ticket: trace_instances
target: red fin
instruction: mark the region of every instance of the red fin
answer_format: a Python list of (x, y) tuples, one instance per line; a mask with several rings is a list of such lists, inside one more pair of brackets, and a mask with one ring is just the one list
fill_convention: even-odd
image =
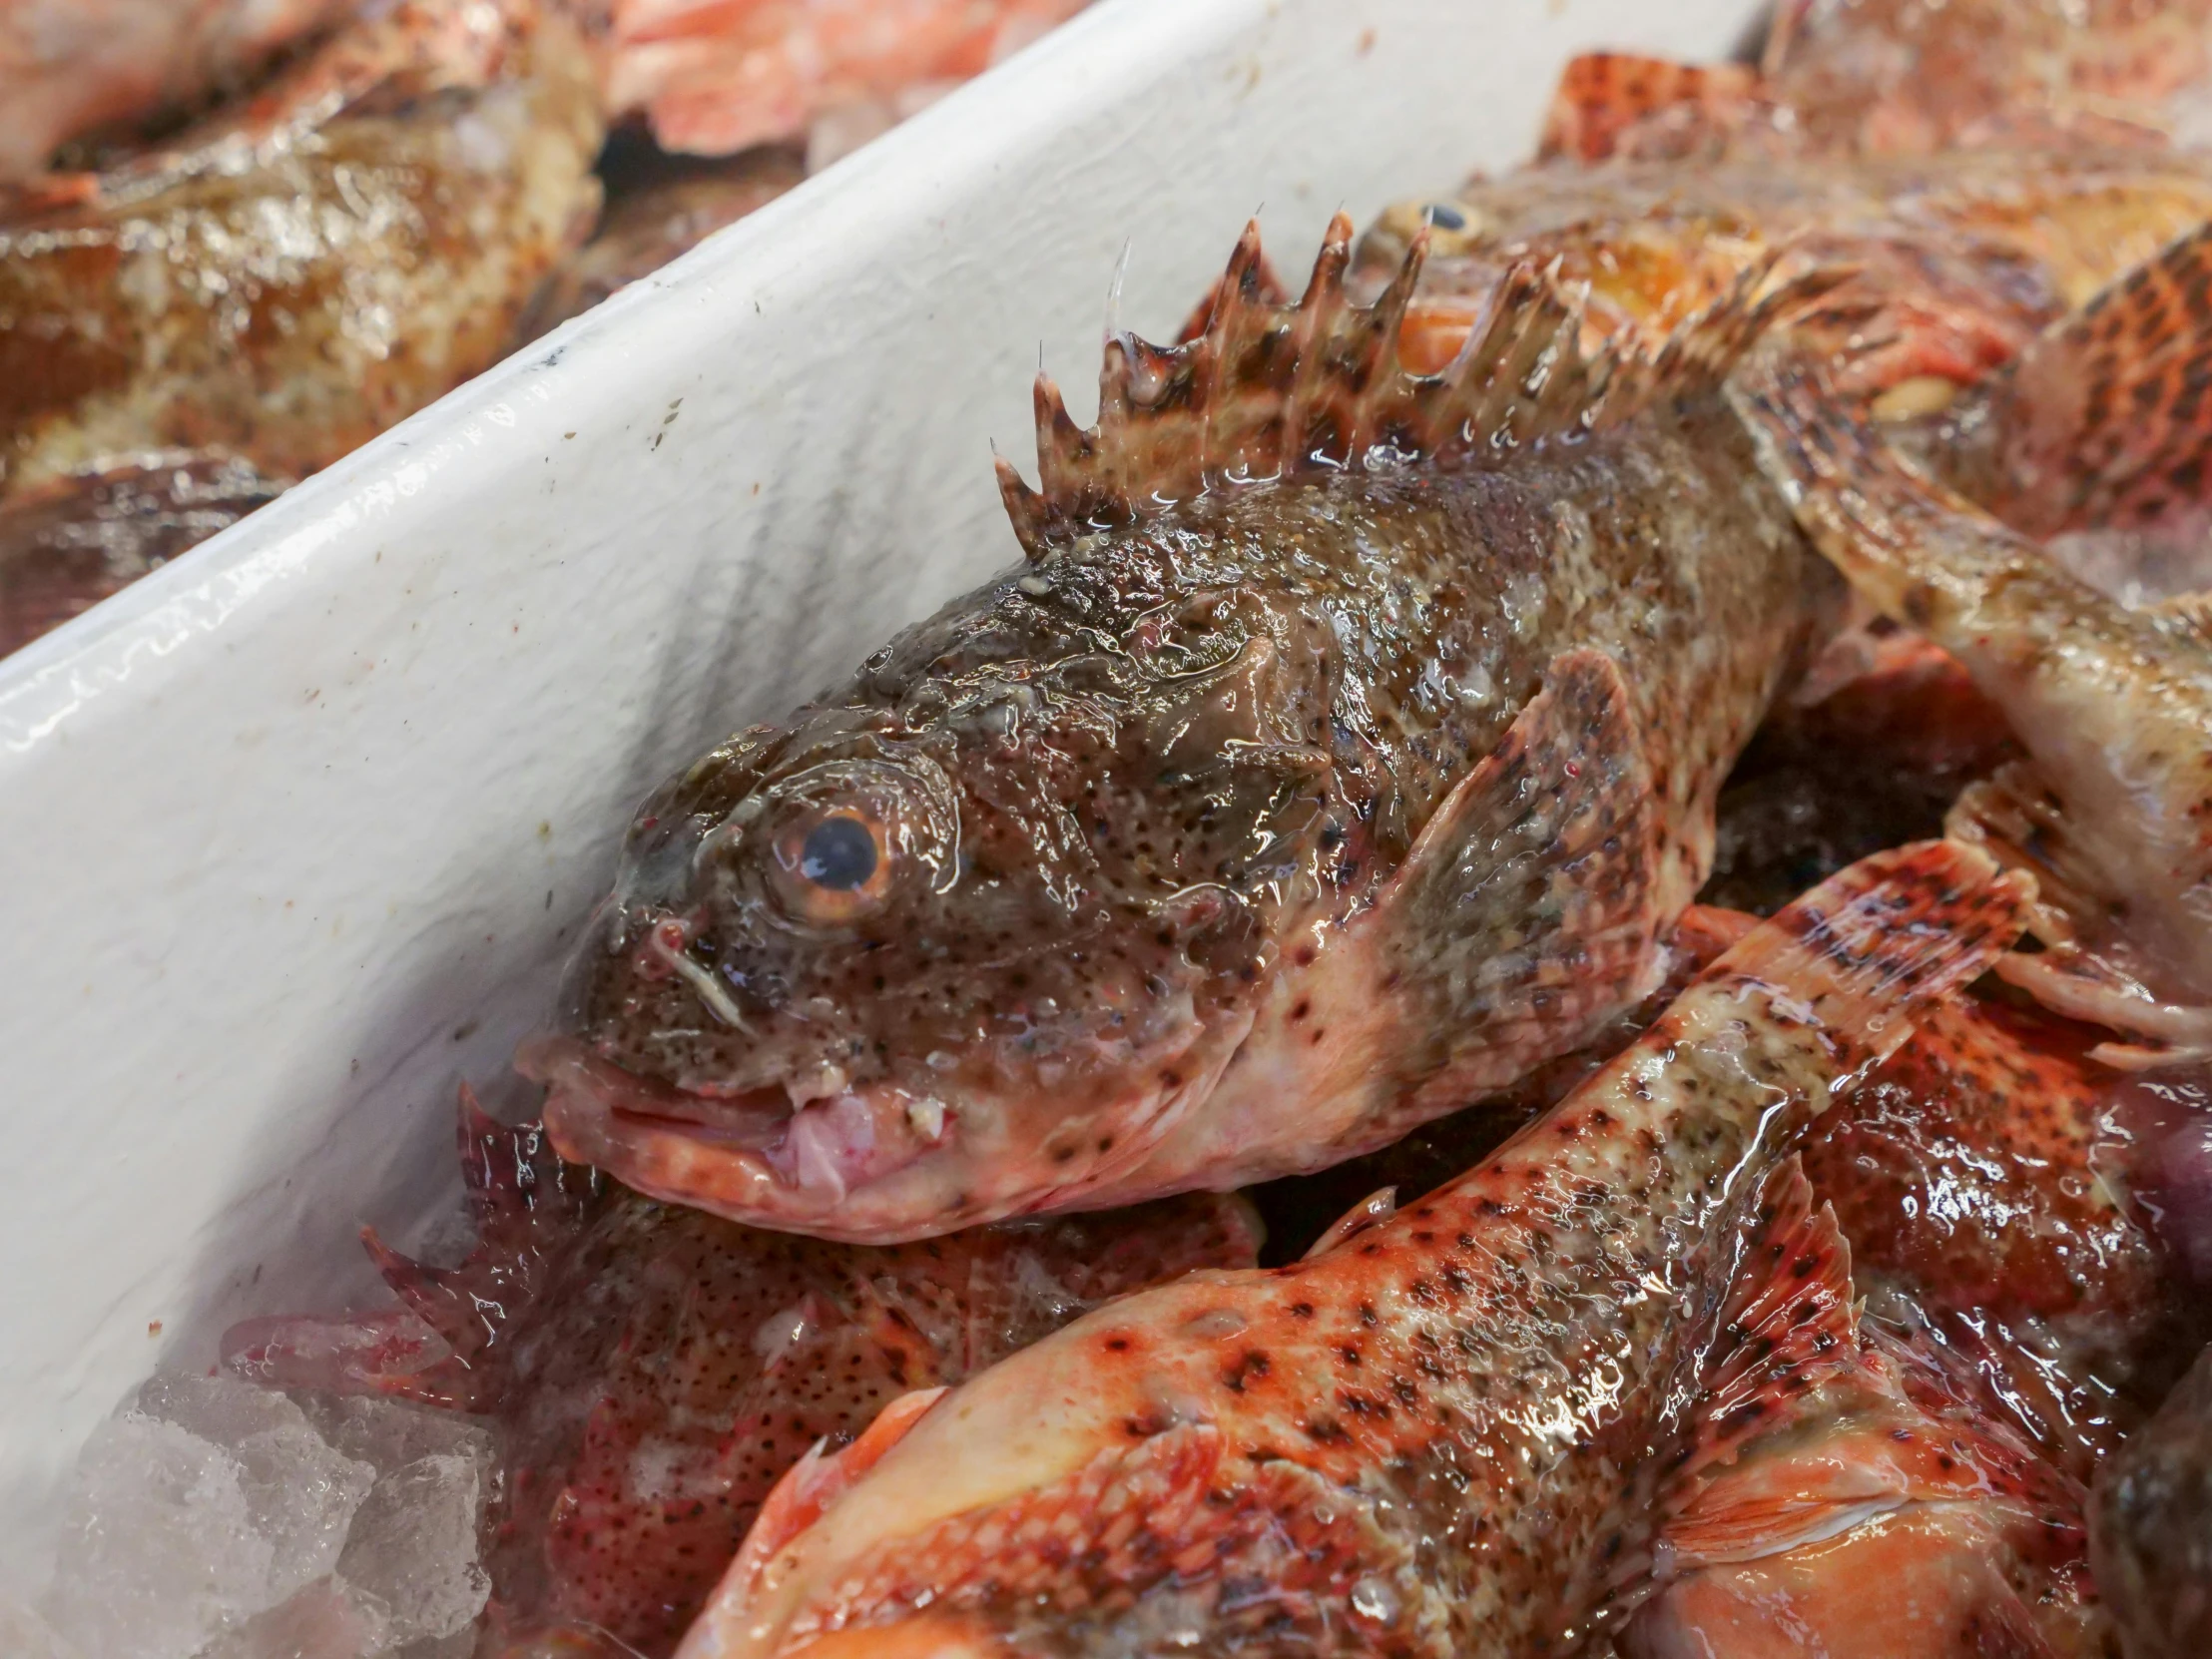
[(2081, 310), (2045, 331), (1984, 387), (1960, 427), (1970, 433), (1979, 425), (2001, 498), (1987, 503), (2019, 528), (2036, 536), (2083, 528), (2116, 529), (2156, 522), (2174, 507), (2203, 501), (2212, 490), (2212, 226), (2186, 235), (2093, 297)]
[(1385, 1186), (1361, 1201), (1324, 1232), (1304, 1254), (1300, 1260), (1312, 1260), (1331, 1251), (1389, 1217), (1396, 1209), (1396, 1186)]
[[(1580, 1018), (1600, 1016), (1641, 993), (1656, 979), (1657, 891), (1661, 827), (1628, 690), (1612, 658), (1586, 647), (1562, 654), (1550, 664), (1542, 689), (1522, 710), (1492, 753), (1452, 791), (1421, 830), (1381, 905), (1395, 927), (1417, 935), (1405, 949), (1453, 1012), (1458, 1033), (1487, 1057), (1511, 1055), (1518, 1076), (1525, 1050), (1513, 1037), (1525, 1029), (1551, 1054)], [(1475, 1081), (1448, 1068), (1421, 1092), (1458, 1098)], [(1547, 913), (1547, 923), (1529, 933), (1525, 918)]]
[(1716, 1339), (1700, 1358), (1701, 1409), (1672, 1499), (1678, 1507), (1700, 1481), (1733, 1459), (1745, 1443), (1786, 1417), (1793, 1403), (1857, 1363), (1857, 1330), (1850, 1252), (1829, 1204), (1814, 1210), (1812, 1189), (1795, 1155), (1768, 1176), (1755, 1224), (1744, 1236)]
[(1822, 1026), (1857, 1059), (1884, 1059), (1907, 1039), (1921, 1010), (1966, 985), (1998, 960), (2023, 928), (2034, 891), (2031, 877), (2002, 869), (1987, 852), (1950, 840), (1918, 842), (1863, 858), (1797, 899), (1721, 957), (1708, 977), (1732, 974), (1766, 982), (1806, 1000)]
[(818, 1442), (772, 1487), (717, 1593), (717, 1599), (749, 1595), (749, 1588), (773, 1557), (813, 1523), (910, 1431), (948, 1389), (940, 1386), (910, 1391), (887, 1403), (864, 1431), (848, 1445), (835, 1452), (828, 1451), (826, 1442)]
[(1711, 390), (1775, 312), (1842, 278), (1813, 274), (1760, 298), (1772, 267), (1757, 267), (1714, 306), (1685, 322), (1653, 358), (1621, 362), (1582, 351), (1580, 295), (1563, 292), (1553, 270), (1527, 261), (1513, 268), (1453, 361), (1433, 376), (1409, 372), (1399, 353), (1404, 320), (1426, 252), (1425, 232), (1375, 305), (1355, 306), (1344, 289), (1352, 243), (1352, 223), (1341, 214), (1331, 226), (1304, 296), (1293, 306), (1269, 302), (1257, 226), (1248, 227), (1215, 290), (1203, 334), (1166, 348), (1120, 333), (1107, 341), (1097, 426), (1077, 428), (1053, 382), (1041, 376), (1035, 390), (1040, 488), (1032, 491), (1003, 458), (997, 463), (1001, 493), (1017, 535), (1032, 557), (1087, 528), (1118, 525), (1213, 488), (1298, 474), (1428, 462), (1493, 464), (1513, 450), (1614, 424), (1657, 401)]
[(1642, 155), (1649, 146), (1622, 142), (1635, 130), (1663, 117), (1669, 154), (1693, 146), (1699, 133), (1725, 133), (1756, 107), (1757, 73), (1747, 65), (1727, 63), (1699, 66), (1628, 53), (1594, 52), (1575, 57), (1566, 67), (1545, 119), (1538, 152), (1539, 159), (1567, 158), (1596, 163), (1626, 149)]

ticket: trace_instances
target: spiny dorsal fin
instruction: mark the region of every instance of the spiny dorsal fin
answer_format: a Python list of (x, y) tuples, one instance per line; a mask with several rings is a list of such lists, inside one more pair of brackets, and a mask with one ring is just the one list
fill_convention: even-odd
[(1572, 441), (1664, 398), (1710, 391), (1780, 305), (1797, 303), (1833, 278), (1806, 277), (1755, 300), (1773, 267), (1758, 266), (1716, 304), (1687, 320), (1652, 358), (1621, 360), (1581, 349), (1581, 294), (1560, 283), (1556, 268), (1525, 262), (1508, 272), (1452, 361), (1436, 375), (1412, 374), (1398, 355), (1401, 327), (1425, 258), (1425, 236), (1416, 239), (1394, 278), (1372, 307), (1352, 303), (1343, 284), (1352, 250), (1352, 222), (1341, 213), (1331, 225), (1305, 293), (1294, 305), (1274, 302), (1256, 224), (1249, 225), (1213, 294), (1202, 333), (1166, 348), (1120, 332), (1107, 339), (1097, 425), (1083, 430), (1069, 417), (1057, 385), (1041, 375), (1034, 390), (1041, 487), (1032, 491), (1003, 458), (997, 463), (1001, 491), (1017, 534), (1032, 557), (1084, 530), (1132, 524), (1163, 506), (1213, 489), (1298, 474), (1475, 461), (1550, 441)]

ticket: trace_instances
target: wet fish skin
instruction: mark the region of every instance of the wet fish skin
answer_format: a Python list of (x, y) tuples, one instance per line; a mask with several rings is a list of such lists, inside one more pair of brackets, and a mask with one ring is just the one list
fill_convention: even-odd
[[(1084, 436), (1040, 393), (1046, 495), (1007, 485), (1034, 560), (906, 632), (816, 705), (719, 748), (649, 802), (634, 828), (615, 899), (577, 966), (570, 1037), (524, 1050), (563, 1148), (652, 1193), (736, 1217), (853, 1240), (911, 1237), (1040, 1209), (1101, 1207), (1197, 1186), (1223, 1188), (1346, 1158), (1504, 1085), (1576, 1043), (1657, 981), (1657, 936), (1690, 900), (1710, 860), (1714, 793), (1771, 697), (1824, 625), (1836, 589), (1782, 519), (1714, 385), (1717, 363), (1766, 313), (1739, 299), (1655, 367), (1624, 367), (1591, 431), (1599, 368), (1571, 357), (1571, 314), (1533, 272), (1452, 381), (1413, 381), (1390, 366), (1391, 315), (1343, 305), (1348, 226), (1335, 233), (1302, 309), (1256, 301), (1258, 240), (1247, 238), (1211, 334), (1175, 352), (1118, 339), (1108, 366), (1106, 430)], [(816, 833), (853, 836), (865, 881), (830, 891), (805, 874)], [(1371, 429), (1342, 464), (1319, 468), (1284, 423), (1296, 406), (1322, 446)], [(1384, 424), (1462, 446), (1439, 461), (1393, 459)], [(1513, 425), (1490, 457), (1465, 452), (1476, 418)]]
[(296, 477), (322, 466), (494, 360), (541, 276), (587, 230), (598, 199), (590, 168), (603, 131), (586, 46), (566, 16), (536, 0), (410, 0), (344, 30), (260, 97), (106, 171), (18, 199), (0, 226), (0, 310), (15, 320), (0, 336), (0, 501), (93, 473), (150, 448), (244, 461), (267, 477)]
[[(2036, 928), (2049, 950), (2008, 960), (2003, 971), (2058, 1012), (2108, 1025), (2139, 1040), (2102, 1045), (2096, 1057), (2113, 1064), (2171, 1063), (2212, 1050), (2212, 640), (2200, 602), (2181, 601), (2164, 610), (2132, 610), (2082, 584), (2027, 537), (1823, 399), (1820, 371), (1778, 352), (1744, 377), (1737, 388), (1776, 476), (1792, 490), (1807, 530), (1868, 601), (1955, 656), (2006, 717), (2030, 757), (1963, 795), (1950, 823), (2038, 872), (2047, 902)], [(2075, 389), (2072, 424), (2046, 421), (2049, 397), (2016, 400), (2018, 442), (1998, 441), (2003, 453), (2058, 454), (2056, 492), (2152, 508), (2144, 493), (2185, 494), (2204, 467), (2212, 426), (2175, 348), (2200, 304), (2171, 296), (2200, 294), (2212, 262), (2212, 235), (2188, 236), (2043, 336), (2018, 363), (2017, 376)], [(2053, 446), (2054, 426), (2072, 431), (2072, 442)]]
[(2129, 1190), (2127, 1148), (2112, 1139), (2111, 1119), (2123, 1079), (2087, 1057), (2100, 1033), (2035, 1009), (1965, 996), (1924, 1019), (1912, 1042), (1877, 1070), (1808, 1147), (1805, 1166), (1817, 1192), (1836, 1207), (1871, 1307), (1900, 1325), (1923, 1330), (1976, 1374), (1992, 1416), (2011, 1420), (2050, 1462), (2081, 1482), (2144, 1420), (2208, 1331), (2163, 1251), (2119, 1193)]
[(1869, 1319), (1860, 1326), (1851, 1355), (1812, 1389), (1785, 1398), (1767, 1428), (1673, 1508), (1658, 1547), (1660, 1586), (1625, 1629), (1619, 1645), (1628, 1659), (1985, 1659), (1997, 1653), (2042, 1659), (2102, 1659), (2112, 1653), (2110, 1623), (2086, 1571), (2085, 1492), (1988, 1411), (1940, 1355)]
[(2101, 1473), (2094, 1493), (2090, 1525), (2092, 1560), (2121, 1630), (2125, 1659), (2183, 1659), (2212, 1650), (2212, 1352), (2206, 1351), (2153, 1417)]
[[(1631, 1048), (1474, 1172), (1321, 1256), (1269, 1273), (1204, 1275), (1106, 1308), (929, 1405), (887, 1419), (836, 1461), (812, 1460), (790, 1475), (682, 1652), (684, 1659), (1165, 1651), (1521, 1655), (1575, 1650), (1645, 1568), (1658, 1483), (1724, 1453), (1789, 1375), (1817, 1373), (1850, 1297), (1832, 1292), (1841, 1243), (1815, 1223), (1790, 1154), (1839, 1081), (1901, 1043), (1926, 1007), (1980, 971), (2017, 928), (2024, 889), (1970, 848), (1927, 843), (1870, 859), (1753, 931)], [(1684, 1420), (1691, 1400), (1717, 1389), (1743, 1405), (1717, 1440)]]
[(118, 464), (26, 492), (0, 508), (0, 657), (12, 652), (263, 505), (281, 491), (288, 480), (267, 478), (239, 459), (190, 451), (141, 453)]
[(284, 1318), (247, 1322), (224, 1341), (231, 1370), (271, 1385), (378, 1393), (486, 1415), (497, 1429), (505, 1477), (485, 1558), (493, 1599), (480, 1651), (507, 1659), (540, 1654), (668, 1654), (733, 1556), (771, 1486), (820, 1438), (843, 1442), (904, 1391), (956, 1382), (1111, 1298), (1205, 1268), (1251, 1267), (1261, 1236), (1249, 1204), (1234, 1196), (1191, 1195), (1107, 1216), (1028, 1221), (890, 1249), (843, 1246), (760, 1231), (650, 1201), (557, 1159), (538, 1125), (500, 1126), (464, 1102), (460, 1151), (480, 1230), (476, 1249), (455, 1269), (426, 1269), (368, 1238), (372, 1256), (404, 1305), (343, 1320)]

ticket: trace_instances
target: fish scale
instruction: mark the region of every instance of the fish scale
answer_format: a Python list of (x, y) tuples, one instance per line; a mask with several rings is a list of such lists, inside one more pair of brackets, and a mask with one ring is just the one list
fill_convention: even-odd
[(813, 1457), (788, 1476), (682, 1651), (684, 1659), (911, 1655), (1215, 1652), (1508, 1655), (1569, 1652), (1631, 1609), (1665, 1491), (1717, 1463), (1849, 1351), (1849, 1257), (1790, 1154), (1836, 1086), (1904, 1043), (1920, 1013), (1983, 969), (2019, 928), (2024, 887), (1970, 848), (1925, 843), (1857, 864), (1733, 946), (1638, 1042), (1482, 1165), (1405, 1211), (1303, 1263), (1262, 1273), (1208, 1273), (1111, 1305), (830, 1458)]
[[(546, 1123), (565, 1153), (664, 1198), (761, 1224), (852, 1240), (911, 1239), (1011, 1214), (1100, 1207), (1326, 1166), (1518, 1081), (1652, 988), (1661, 938), (1711, 866), (1716, 792), (1767, 706), (1827, 625), (1840, 586), (1804, 544), (1718, 385), (1749, 340), (1828, 279), (1769, 285), (1758, 269), (1649, 356), (1582, 353), (1577, 296), (1534, 266), (1510, 275), (1489, 324), (1441, 374), (1411, 374), (1396, 355), (1421, 252), (1372, 307), (1345, 296), (1351, 226), (1339, 219), (1299, 302), (1274, 302), (1255, 232), (1241, 242), (1196, 336), (1177, 347), (1110, 341), (1096, 427), (1078, 430), (1049, 381), (1037, 387), (1040, 488), (999, 472), (1026, 564), (907, 632), (791, 720), (735, 737), (658, 794), (636, 822), (617, 891), (575, 964), (568, 1029), (524, 1048), (522, 1068), (551, 1086)], [(815, 838), (861, 828), (874, 852), (834, 891), (808, 874)]]

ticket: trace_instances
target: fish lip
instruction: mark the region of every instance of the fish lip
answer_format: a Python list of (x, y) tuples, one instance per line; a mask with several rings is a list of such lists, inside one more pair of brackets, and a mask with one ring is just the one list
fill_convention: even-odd
[(880, 1242), (900, 1231), (901, 1206), (869, 1204), (870, 1189), (944, 1148), (949, 1137), (896, 1139), (876, 1132), (885, 1118), (904, 1121), (903, 1098), (881, 1088), (844, 1091), (832, 1097), (797, 1102), (780, 1086), (751, 1090), (723, 1099), (637, 1076), (567, 1035), (527, 1039), (517, 1051), (516, 1070), (549, 1088), (542, 1116), (561, 1157), (604, 1169), (625, 1184), (658, 1199), (705, 1210), (745, 1224), (852, 1242)]

